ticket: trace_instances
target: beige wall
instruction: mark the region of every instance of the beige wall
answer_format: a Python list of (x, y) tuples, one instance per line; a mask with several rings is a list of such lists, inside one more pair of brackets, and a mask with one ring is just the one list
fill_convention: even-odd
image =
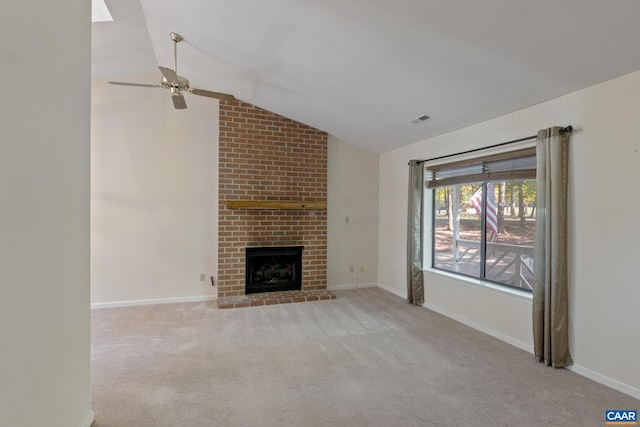
[(89, 328), (89, 196), (90, 20), (90, 1), (70, 0), (64, 4), (16, 0), (4, 1), (0, 22), (4, 36), (0, 41), (3, 87), (0, 105), (0, 256), (0, 425), (16, 427), (46, 426), (59, 427), (88, 427), (93, 418), (90, 411)]
[[(130, 302), (144, 302), (214, 297), (216, 289), (211, 286), (209, 278), (217, 269), (217, 235), (218, 101), (186, 94), (187, 110), (174, 110), (168, 90), (114, 86), (101, 79), (92, 83), (91, 131), (91, 278), (92, 302), (102, 304)], [(131, 77), (127, 81), (155, 83), (158, 75)], [(207, 280), (199, 281), (203, 272)]]
[[(379, 280), (381, 285), (400, 295), (406, 295), (405, 240), (406, 210), (396, 208), (407, 204), (407, 160), (414, 158), (422, 159), (488, 145), (534, 134), (542, 127), (574, 125), (575, 130), (570, 145), (570, 197), (569, 201), (570, 237), (569, 243), (570, 345), (576, 371), (640, 398), (640, 372), (637, 368), (640, 352), (637, 328), (640, 319), (636, 305), (640, 298), (640, 276), (637, 271), (637, 243), (640, 239), (640, 198), (636, 197), (640, 173), (640, 146), (638, 142), (637, 114), (640, 109), (640, 71), (557, 99), (381, 155), (380, 182), (380, 210), (379, 249)], [(425, 274), (426, 305), (526, 349), (531, 347), (531, 303), (525, 298), (433, 272)]]
[[(376, 285), (378, 281), (378, 237), (376, 231), (378, 227), (378, 155), (346, 143), (329, 135), (328, 146), (328, 268), (327, 283), (330, 288)], [(350, 272), (351, 265), (354, 271)]]

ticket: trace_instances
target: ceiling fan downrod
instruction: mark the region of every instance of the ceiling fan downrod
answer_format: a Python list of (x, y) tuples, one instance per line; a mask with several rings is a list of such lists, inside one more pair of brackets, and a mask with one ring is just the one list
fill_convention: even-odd
[(174, 70), (177, 76), (178, 71), (177, 70), (177, 44), (183, 40), (183, 37), (179, 34), (171, 31), (170, 36), (171, 38), (174, 42)]

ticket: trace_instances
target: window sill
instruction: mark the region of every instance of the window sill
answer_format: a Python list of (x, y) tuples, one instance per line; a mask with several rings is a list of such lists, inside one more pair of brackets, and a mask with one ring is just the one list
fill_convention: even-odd
[(441, 270), (430, 268), (423, 269), (423, 272), (431, 275), (442, 276), (456, 281), (463, 285), (490, 293), (522, 302), (531, 303), (532, 301), (532, 293), (526, 291), (499, 285), (486, 281), (459, 275), (460, 274), (451, 273)]

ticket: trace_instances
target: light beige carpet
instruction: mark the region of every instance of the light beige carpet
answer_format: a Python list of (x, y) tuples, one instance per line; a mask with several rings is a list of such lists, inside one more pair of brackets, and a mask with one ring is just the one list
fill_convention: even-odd
[(94, 310), (92, 314), (92, 403), (97, 427), (230, 426), (602, 426), (606, 409), (640, 409), (640, 401), (565, 370), (553, 370), (535, 362), (532, 355), (426, 309), (406, 304), (401, 298), (374, 288), (337, 292), (337, 300), (221, 310), (213, 303), (191, 303)]

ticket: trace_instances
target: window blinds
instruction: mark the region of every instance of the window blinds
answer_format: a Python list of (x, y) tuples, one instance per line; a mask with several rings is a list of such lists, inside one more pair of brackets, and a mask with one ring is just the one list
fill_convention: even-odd
[(427, 186), (429, 188), (487, 181), (504, 181), (513, 180), (536, 179), (536, 151), (535, 147), (524, 149), (477, 158), (446, 163), (427, 167), (427, 171), (430, 176)]

